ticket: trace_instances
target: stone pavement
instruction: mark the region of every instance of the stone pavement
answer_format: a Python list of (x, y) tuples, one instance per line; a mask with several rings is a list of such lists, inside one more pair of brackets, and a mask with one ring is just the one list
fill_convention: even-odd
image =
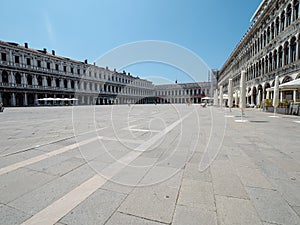
[(246, 109), (246, 122), (240, 124), (240, 111), (209, 107), (203, 108), (198, 105), (124, 105), (118, 106), (41, 107), (37, 108), (7, 108), (0, 116), (1, 123), (0, 172), (0, 225), (25, 224), (46, 224), (69, 225), (77, 224), (136, 225), (157, 225), (161, 224), (184, 225), (232, 225), (236, 224), (263, 225), (281, 224), (286, 225), (300, 225), (300, 117), (290, 116), (268, 117), (271, 115), (255, 109)]

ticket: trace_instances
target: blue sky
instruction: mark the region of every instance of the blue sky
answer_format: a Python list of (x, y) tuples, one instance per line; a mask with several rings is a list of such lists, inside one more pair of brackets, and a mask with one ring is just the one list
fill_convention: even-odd
[[(201, 58), (209, 68), (215, 68), (220, 69), (227, 58), (250, 26), (250, 19), (262, 0), (249, 0), (245, 1), (237, 0), (119, 0), (87, 0), (83, 1), (59, 0), (33, 0), (23, 1), (11, 0), (1, 2), (0, 25), (0, 40), (11, 41), (21, 44), (28, 42), (30, 47), (39, 49), (46, 48), (50, 50), (55, 49), (57, 54), (82, 61), (86, 59), (92, 63), (100, 56), (121, 45), (138, 41), (149, 40), (156, 40), (174, 43), (191, 51)], [(185, 82), (190, 81), (189, 77), (179, 69), (167, 65), (147, 62), (129, 66), (124, 69), (135, 75), (151, 79), (150, 77), (163, 77), (171, 81)], [(205, 80), (207, 75), (205, 72), (201, 72), (200, 80)]]

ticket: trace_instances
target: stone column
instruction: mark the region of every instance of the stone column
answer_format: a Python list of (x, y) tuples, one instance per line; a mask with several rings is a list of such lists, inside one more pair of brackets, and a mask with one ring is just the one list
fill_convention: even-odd
[(293, 93), (293, 101), (296, 102), (297, 94), (297, 90), (294, 90)]
[(299, 34), (298, 37), (296, 41), (296, 60), (295, 60), (296, 62), (299, 58), (299, 52), (300, 50), (299, 45), (300, 43), (299, 36), (300, 38)]
[(16, 102), (15, 93), (12, 93), (11, 96), (11, 104), (14, 108), (16, 106)]
[(64, 83), (63, 79), (60, 79), (60, 88), (64, 88)]
[(78, 81), (76, 81), (78, 80), (74, 81), (74, 87), (75, 91), (78, 91)]
[(284, 92), (280, 91), (280, 102), (283, 102), (283, 93)]
[(47, 81), (46, 76), (43, 76), (42, 85), (43, 87), (47, 87)]
[(34, 96), (34, 104), (37, 105), (38, 103), (38, 95), (36, 93)]
[(27, 94), (25, 91), (24, 96), (24, 98), (23, 103), (24, 101), (24, 106), (27, 106), (28, 105), (28, 101)]
[(67, 88), (70, 89), (71, 89), (71, 80), (68, 80), (67, 83)]

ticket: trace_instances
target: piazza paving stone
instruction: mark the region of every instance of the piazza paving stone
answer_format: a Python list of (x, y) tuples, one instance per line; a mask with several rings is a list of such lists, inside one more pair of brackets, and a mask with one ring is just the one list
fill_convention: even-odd
[(76, 225), (95, 224), (104, 224), (110, 217), (113, 213), (119, 206), (126, 196), (127, 195), (123, 194), (106, 190), (99, 189), (95, 192), (83, 202), (75, 208), (59, 221), (64, 224)]
[[(253, 109), (246, 109), (247, 122), (242, 124), (234, 121), (240, 117), (240, 110), (232, 109), (230, 119), (228, 109), (210, 108), (203, 108), (197, 105), (189, 107), (185, 105), (135, 105), (130, 107), (126, 106), (86, 106), (74, 107), (72, 125), (72, 109), (67, 107), (29, 108), (8, 109), (3, 115), (4, 124), (0, 133), (3, 148), (0, 153), (0, 169), (46, 153), (84, 141), (99, 137), (99, 139), (28, 165), (21, 166), (0, 176), (0, 225), (21, 224), (46, 209), (59, 199), (67, 195), (87, 181), (124, 157), (136, 156), (123, 166), (114, 176), (98, 186), (76, 206), (57, 220), (56, 225), (90, 224), (109, 225), (121, 224), (176, 225), (241, 225), (300, 225), (300, 164), (299, 140), (300, 124), (293, 123), (293, 118), (268, 118), (269, 114)], [(189, 113), (191, 114), (149, 147), (145, 143)], [(199, 169), (203, 159), (210, 160), (204, 171)], [(256, 121), (267, 121), (262, 123)]]
[(188, 225), (217, 225), (217, 219), (216, 212), (214, 211), (210, 211), (203, 209), (199, 208), (195, 208), (187, 206), (177, 205), (176, 208), (172, 225), (183, 225), (181, 224)]
[(162, 223), (141, 218), (131, 215), (124, 214), (122, 213), (116, 212), (109, 220), (105, 225), (117, 225), (115, 224), (122, 225), (163, 225)]

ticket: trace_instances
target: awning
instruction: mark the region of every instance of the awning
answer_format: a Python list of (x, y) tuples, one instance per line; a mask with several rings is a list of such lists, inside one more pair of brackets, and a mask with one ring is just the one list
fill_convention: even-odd
[(300, 89), (300, 78), (286, 83), (284, 83), (280, 85), (279, 84), (279, 89), (284, 90), (295, 90)]

